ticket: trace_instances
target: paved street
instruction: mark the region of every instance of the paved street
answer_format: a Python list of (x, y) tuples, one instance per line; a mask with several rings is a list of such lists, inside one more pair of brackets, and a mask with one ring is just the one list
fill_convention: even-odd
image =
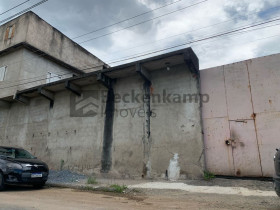
[(280, 199), (275, 196), (251, 196), (229, 195), (224, 195), (212, 193), (193, 193), (176, 190), (153, 190), (143, 189), (139, 192), (132, 193), (124, 195), (120, 194), (84, 192), (70, 189), (52, 188), (45, 188), (41, 190), (34, 190), (31, 188), (26, 188), (14, 187), (0, 193), (0, 208), (9, 210), (42, 209), (51, 209), (55, 210), (66, 209), (144, 209), (242, 209), (280, 209)]

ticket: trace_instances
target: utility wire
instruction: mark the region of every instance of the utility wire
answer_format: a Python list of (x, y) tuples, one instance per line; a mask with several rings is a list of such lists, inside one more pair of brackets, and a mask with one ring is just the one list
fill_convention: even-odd
[[(200, 29), (211, 27), (216, 25), (221, 24), (225, 22), (229, 22), (228, 21), (236, 19), (237, 18), (234, 18), (230, 19), (226, 21), (221, 22), (211, 25), (200, 28), (193, 30), (193, 31), (202, 30)], [(21, 60), (16, 62), (11, 63), (7, 64), (10, 65), (15, 64), (20, 62), (24, 60)], [(276, 7), (269, 8), (269, 10), (272, 9), (279, 8), (280, 6), (276, 6)], [(29, 59), (24, 59), (25, 61), (28, 60), (36, 59), (37, 58), (33, 58)], [(254, 12), (256, 13), (251, 13), (250, 15), (259, 13), (261, 12)], [(41, 54), (43, 55), (39, 55), (41, 56), (45, 56), (47, 54)], [(33, 51), (34, 53), (41, 50), (35, 50), (37, 51)], [(174, 37), (172, 36), (168, 37), (165, 39), (169, 38)], [(130, 49), (136, 48), (136, 47), (134, 47)], [(137, 46), (137, 47), (141, 47), (142, 46)], [(188, 31), (191, 32), (192, 32), (192, 31)], [(180, 35), (182, 34), (177, 34)], [(80, 44), (82, 43), (77, 43)], [(68, 47), (64, 48), (65, 49)], [(175, 36), (177, 35), (173, 35)], [(160, 41), (159, 39), (158, 41)], [(157, 42), (156, 40), (155, 42)]]
[(49, 0), (43, 0), (33, 5), (32, 6), (25, 9), (7, 18), (1, 21), (0, 20), (0, 24), (5, 22), (13, 18), (26, 12), (44, 3)]
[[(280, 23), (272, 25), (271, 25), (258, 28), (244, 31), (238, 32), (233, 33), (228, 35), (223, 35), (223, 37), (228, 36), (233, 36), (243, 34), (254, 31), (262, 29), (276, 26), (280, 25)], [(194, 46), (190, 44), (203, 41), (205, 40), (194, 40), (196, 41), (191, 41), (187, 43), (183, 44), (184, 45), (185, 45)], [(122, 62), (123, 61), (115, 60), (112, 60), (108, 61), (109, 64)], [(125, 57), (122, 58), (126, 60), (134, 59), (129, 56)], [(174, 46), (174, 48), (177, 48), (182, 46)], [(140, 54), (133, 54), (135, 55), (131, 55), (133, 56), (137, 56)], [(152, 51), (147, 51), (144, 53), (148, 53)], [(215, 37), (212, 39), (216, 38), (215, 39), (217, 38), (221, 38), (219, 37)], [(208, 43), (207, 41), (206, 43)], [(205, 44), (204, 42), (203, 44)]]
[[(200, 39), (199, 39), (185, 43), (178, 45), (177, 45), (162, 49), (150, 52), (149, 51), (144, 52), (144, 53), (145, 54), (140, 57), (144, 56), (168, 50), (182, 46), (193, 43), (215, 38), (221, 36), (222, 36), (233, 33), (238, 31), (247, 29), (261, 25), (263, 25), (272, 22), (279, 21), (280, 19), (280, 18), (278, 18), (276, 19), (267, 21), (252, 25), (244, 27), (237, 29), (231, 30), (233, 31), (228, 31), (218, 34), (212, 35), (209, 37), (204, 38)], [(115, 63), (122, 62), (124, 61), (133, 59), (139, 57), (138, 54), (136, 54), (129, 58), (124, 59), (112, 62), (110, 62), (110, 64)]]
[(22, 2), (22, 3), (15, 6), (1, 13), (0, 12), (0, 16), (18, 7), (30, 1), (31, 0), (29, 0)]
[[(18, 63), (22, 61), (33, 60), (33, 59), (37, 59), (37, 57), (35, 58), (26, 59), (11, 63), (7, 64), (8, 65), (12, 65)], [(215, 24), (209, 26), (203, 27), (201, 29), (203, 28), (211, 27), (212, 26), (223, 23), (223, 22), (227, 22), (231, 20), (232, 19), (225, 21)], [(32, 78), (28, 78), (26, 79), (14, 81), (12, 82), (14, 83), (18, 81), (28, 80), (30, 79), (34, 79)], [(33, 78), (38, 78), (44, 76), (45, 76), (45, 74), (40, 76), (35, 77)], [(279, 8), (280, 6), (278, 6), (276, 7), (270, 8), (268, 9)], [(3, 85), (6, 85), (4, 84), (9, 82), (7, 81), (8, 82), (3, 82), (2, 86)], [(47, 54), (43, 54), (38, 57), (44, 56)], [(192, 31), (200, 30), (200, 29), (199, 27), (198, 29)], [(58, 74), (62, 72), (56, 72)], [(11, 83), (10, 80), (9, 83)], [(258, 13), (260, 12), (255, 12)], [(253, 14), (255, 13), (250, 13)], [(234, 19), (236, 18), (231, 18)], [(99, 66), (95, 66), (98, 67), (99, 67)], [(37, 51), (39, 51), (38, 49)], [(35, 50), (34, 52), (36, 52)], [(103, 65), (99, 65), (101, 66)]]
[[(253, 41), (247, 42), (248, 43), (254, 42), (270, 38), (279, 37), (280, 35), (280, 34), (275, 35), (271, 36), (258, 39), (257, 39)], [(1, 89), (10, 88), (11, 87), (15, 87), (19, 85), (15, 85), (13, 86), (0, 88)], [(194, 46), (198, 46), (203, 45), (208, 43), (199, 43), (201, 44), (192, 45)], [(46, 78), (45, 78), (41, 80), (36, 80), (39, 81), (46, 80)], [(29, 83), (35, 82), (37, 81), (33, 81)], [(214, 42), (218, 41), (219, 40), (215, 40)], [(23, 84), (18, 84), (21, 85), (25, 85)], [(55, 77), (50, 77), (52, 78), (56, 77), (54, 76)], [(223, 38), (225, 37), (220, 37)]]
[[(220, 22), (213, 24), (205, 26), (191, 30), (178, 34), (175, 34), (158, 40), (151, 42), (145, 42), (133, 47), (124, 49), (111, 52), (108, 52), (111, 54), (119, 53), (120, 52), (129, 51), (129, 50), (145, 46), (149, 45), (149, 46), (154, 43), (162, 41), (168, 39), (178, 36), (181, 36), (188, 33), (197, 31), (219, 25), (225, 23), (230, 22), (236, 19), (236, 17), (232, 18), (231, 18), (225, 21)], [(247, 15), (249, 16), (255, 14), (261, 13), (259, 12), (254, 12)], [(278, 7), (269, 8), (268, 10), (273, 9), (280, 8), (280, 6), (276, 6)], [(105, 54), (105, 53), (102, 54), (106, 55)]]
[[(188, 42), (183, 44), (177, 45), (170, 47), (154, 51), (150, 52), (145, 52), (145, 53), (140, 55), (136, 55), (132, 57), (112, 62), (109, 64), (120, 62), (127, 60), (135, 59), (136, 58), (145, 56), (168, 50), (186, 45), (207, 40), (216, 38), (227, 35), (243, 30), (251, 28), (257, 26), (265, 24), (271, 22), (275, 21), (280, 20), (280, 18), (273, 20), (264, 22), (246, 27), (241, 28), (226, 32), (218, 34), (203, 38)], [(2, 89), (19, 86), (20, 85), (30, 84), (31, 83), (45, 80), (47, 78), (43, 78), (45, 79), (42, 79), (31, 81), (25, 83), (8, 86), (1, 88), (0, 89)], [(89, 68), (81, 69), (84, 70), (88, 70), (97, 67), (102, 66), (103, 65), (98, 65), (96, 66), (90, 66)], [(59, 76), (61, 76), (69, 74), (70, 73), (66, 73), (61, 75)]]
[[(228, 33), (234, 35), (238, 33), (247, 33), (252, 31), (261, 29), (278, 25), (280, 24), (271, 25), (267, 26), (262, 26), (264, 27), (249, 30), (245, 31), (239, 31), (249, 28), (254, 27), (258, 25), (262, 25), (268, 22), (270, 22), (278, 20), (278, 19), (268, 21), (259, 23), (252, 26), (252, 25), (243, 26), (242, 28), (238, 28), (234, 30), (238, 32), (236, 32), (228, 31), (232, 33)], [(118, 61), (113, 60), (112, 62), (110, 61), (109, 60), (109, 64), (121, 62), (125, 60), (130, 60), (136, 57), (125, 57), (121, 59), (123, 60), (116, 60)], [(92, 69), (96, 67), (100, 67), (104, 65), (100, 65), (98, 66), (89, 66), (89, 68), (81, 69), (84, 70), (88, 70)], [(30, 78), (22, 80), (17, 80), (20, 81), (21, 81), (33, 79), (45, 76), (45, 74), (32, 78)], [(202, 40), (200, 38), (199, 40), (195, 40), (184, 44), (183, 45), (194, 43)], [(143, 51), (141, 54), (136, 54), (132, 56), (134, 56), (141, 57), (147, 55), (142, 55)], [(70, 74), (71, 75), (73, 73), (65, 73), (59, 76), (63, 76), (66, 75)], [(143, 52), (145, 53), (150, 53), (148, 54), (155, 52), (153, 51)], [(229, 32), (227, 31), (226, 32), (222, 32), (223, 34), (227, 33)], [(57, 74), (62, 73), (60, 72), (54, 72)], [(210, 39), (212, 37), (213, 35), (210, 35)], [(179, 46), (176, 46), (172, 48), (176, 48)], [(42, 79), (40, 80), (46, 80), (44, 79), (46, 78)], [(13, 81), (16, 82), (18, 81)], [(32, 82), (34, 81), (29, 81)], [(4, 85), (6, 84), (1, 84)]]
[[(206, 0), (199, 2), (195, 4), (190, 5), (186, 7), (182, 8), (178, 10), (172, 11), (171, 13), (165, 14), (155, 18), (151, 19), (145, 21), (132, 26), (127, 27), (111, 33), (116, 33), (116, 32), (130, 28), (135, 26), (138, 25), (142, 24), (146, 22), (151, 21), (158, 18), (162, 17), (166, 15), (168, 15), (172, 13), (174, 13), (178, 11), (180, 11), (184, 9), (187, 9), (188, 8), (202, 3), (207, 1), (209, 0)], [(9, 65), (23, 61), (21, 60), (17, 62), (14, 62), (6, 65)], [(81, 44), (85, 42), (88, 42), (86, 41), (82, 42), (80, 42), (76, 44)], [(35, 53), (41, 50), (38, 50), (40, 49), (33, 51)], [(43, 53), (43, 54), (39, 56), (44, 56), (47, 54)], [(106, 35), (106, 36), (110, 34), (107, 34), (101, 36), (105, 36)], [(25, 59), (25, 61), (27, 60), (31, 60), (29, 59)], [(68, 47), (64, 48), (64, 49), (68, 49), (66, 48)], [(97, 38), (92, 38), (95, 39)], [(46, 1), (48, 0), (44, 0)], [(89, 39), (88, 41), (90, 41)]]
[(207, 2), (209, 0), (204, 0), (197, 3), (193, 4), (192, 4), (182, 8), (175, 10), (171, 12), (166, 13), (162, 15), (155, 17), (151, 19), (146, 20), (130, 26), (122, 28), (118, 30), (101, 35), (84, 41), (78, 43), (81, 44), (94, 40), (116, 33), (124, 30), (127, 29), (140, 25), (144, 23), (146, 23), (154, 20), (171, 14), (184, 10), (197, 5)]
[(181, 1), (183, 0), (178, 0), (176, 1), (175, 1), (171, 3), (164, 5), (163, 5), (159, 7), (145, 12), (134, 16), (120, 21), (106, 26), (102, 27), (86, 33), (72, 38), (73, 39), (75, 39), (88, 35), (102, 30), (119, 24), (136, 18), (147, 14), (152, 12), (166, 7), (172, 5)]

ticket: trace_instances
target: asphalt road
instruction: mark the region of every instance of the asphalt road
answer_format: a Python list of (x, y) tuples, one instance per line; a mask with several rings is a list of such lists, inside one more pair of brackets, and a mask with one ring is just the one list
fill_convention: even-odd
[(36, 190), (29, 188), (14, 187), (0, 193), (0, 209), (11, 210), (42, 209), (53, 210), (68, 209), (151, 209), (280, 209), (280, 199), (277, 197), (258, 197), (250, 196), (226, 195), (195, 193), (190, 193), (181, 191), (169, 190), (144, 190), (141, 192), (131, 193), (127, 195), (123, 195), (106, 193), (102, 193), (84, 192), (70, 189), (46, 188), (40, 190)]

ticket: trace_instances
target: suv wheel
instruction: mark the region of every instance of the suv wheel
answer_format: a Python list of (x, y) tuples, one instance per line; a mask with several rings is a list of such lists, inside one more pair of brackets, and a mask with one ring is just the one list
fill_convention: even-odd
[(39, 183), (33, 184), (33, 187), (37, 189), (43, 188), (45, 184), (45, 182), (43, 182)]
[(4, 176), (2, 172), (0, 172), (0, 191), (4, 190), (5, 186), (4, 181)]

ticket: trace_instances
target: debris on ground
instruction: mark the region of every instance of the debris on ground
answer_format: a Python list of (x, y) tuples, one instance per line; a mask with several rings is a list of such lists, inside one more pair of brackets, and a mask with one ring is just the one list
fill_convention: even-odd
[(50, 170), (49, 172), (48, 183), (64, 184), (71, 183), (78, 183), (88, 178), (87, 177), (87, 176), (73, 172), (72, 172), (68, 170), (64, 170), (58, 171)]

